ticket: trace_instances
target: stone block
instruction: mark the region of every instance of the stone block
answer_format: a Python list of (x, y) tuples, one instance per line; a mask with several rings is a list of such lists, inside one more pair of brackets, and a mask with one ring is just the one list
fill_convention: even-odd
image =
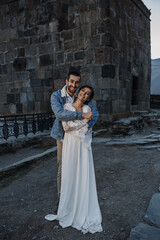
[(52, 33), (57, 31), (57, 21), (55, 20), (51, 20), (53, 21), (49, 23), (49, 32)]
[(14, 59), (16, 56), (16, 52), (12, 50), (13, 51), (7, 52), (6, 51), (5, 58), (5, 63), (9, 63), (14, 61)]
[[(11, 93), (18, 93), (19, 92), (19, 88), (12, 88), (10, 89)], [(6, 89), (7, 89), (7, 88), (6, 87)]]
[(160, 240), (160, 229), (157, 228), (143, 223), (139, 223), (136, 227), (132, 229), (129, 237), (127, 240), (152, 240), (150, 239), (156, 240)]
[(20, 103), (20, 94), (15, 94), (15, 103), (18, 104)]
[(49, 70), (45, 70), (45, 77), (43, 78), (48, 79), (52, 79), (53, 73), (51, 72), (53, 72), (51, 68), (51, 70), (47, 69)]
[(110, 6), (110, 2), (112, 1), (108, 0), (100, 0), (99, 3), (99, 7), (102, 8), (109, 8)]
[(45, 86), (50, 87), (50, 79), (45, 79), (40, 81), (42, 81), (42, 86)]
[(37, 57), (27, 57), (26, 60), (26, 69), (28, 70), (37, 69), (39, 65), (39, 58)]
[(55, 91), (62, 88), (65, 84), (65, 78), (63, 79), (55, 79), (53, 83), (53, 87), (54, 91)]
[(3, 90), (2, 93), (0, 95), (0, 103), (6, 103), (6, 94), (3, 93)]
[(94, 3), (88, 3), (88, 9), (91, 10), (97, 10), (97, 5)]
[(100, 45), (100, 35), (97, 35), (90, 37), (87, 45), (88, 45), (89, 48), (99, 47)]
[(14, 104), (15, 102), (15, 95), (13, 94), (7, 94), (7, 104), (11, 104), (10, 103)]
[(61, 38), (65, 41), (72, 40), (72, 30), (67, 30), (69, 31), (65, 31), (61, 32)]
[(24, 92), (20, 94), (20, 103), (22, 103), (22, 104), (27, 102), (27, 94), (28, 93)]
[(85, 57), (85, 52), (83, 51), (78, 51), (80, 52), (75, 52), (74, 56), (75, 54), (75, 60), (83, 60)]
[(123, 112), (126, 111), (126, 100), (119, 100), (119, 110)]
[(56, 63), (57, 65), (65, 63), (64, 62), (64, 52), (59, 52), (61, 53), (57, 53), (55, 57)]
[(26, 38), (22, 38), (18, 39), (18, 47), (24, 47), (30, 44), (30, 37)]
[(64, 42), (64, 50), (67, 51), (72, 51), (77, 50), (77, 41), (75, 40), (71, 41)]
[(24, 57), (25, 55), (25, 48), (19, 48), (18, 47), (17, 52), (18, 57)]
[(9, 34), (10, 40), (13, 39), (17, 39), (18, 35), (18, 33), (17, 29), (10, 29), (10, 36)]
[(67, 62), (73, 62), (74, 59), (73, 54), (74, 53), (66, 53), (65, 58), (65, 62), (69, 63)]
[(101, 44), (102, 46), (106, 46), (113, 47), (114, 49), (115, 43), (114, 36), (110, 33), (105, 33), (107, 34), (103, 34), (101, 37)]
[(34, 101), (32, 102), (28, 102), (27, 107), (27, 113), (34, 113), (35, 111), (35, 102)]
[(43, 92), (37, 92), (35, 95), (35, 101), (37, 102), (44, 101), (44, 97)]
[(71, 14), (69, 14), (68, 17), (68, 23), (67, 25), (67, 21), (64, 25), (65, 28), (62, 29), (72, 29), (76, 27), (75, 20), (75, 14), (73, 13)]
[(50, 65), (54, 63), (53, 60), (53, 55), (51, 54), (48, 54), (40, 56), (40, 67), (45, 66), (46, 66)]
[(108, 47), (106, 48), (96, 48), (95, 51), (95, 60), (96, 64), (112, 64), (114, 60), (114, 52), (113, 48)]
[(114, 78), (115, 76), (115, 66), (113, 65), (106, 65), (102, 66), (102, 77), (105, 78)]
[(112, 112), (112, 102), (111, 101), (103, 100), (98, 100), (96, 101), (98, 110), (100, 114), (111, 114)]
[(88, 41), (84, 38), (80, 38), (82, 39), (78, 39), (77, 42), (77, 48), (74, 50), (83, 50), (81, 49), (86, 50), (88, 47)]
[(114, 100), (113, 99), (112, 104), (113, 113), (119, 112), (119, 101), (118, 100)]
[(94, 62), (94, 51), (91, 49), (89, 49), (89, 50), (85, 52), (86, 58), (85, 59), (87, 60), (87, 64), (89, 64), (93, 62)]
[(110, 79), (108, 78), (99, 78), (98, 81), (98, 87), (101, 89), (109, 89), (110, 87)]
[(50, 54), (54, 53), (54, 44), (52, 43), (46, 43), (48, 44), (44, 43), (46, 44), (41, 44), (39, 47), (39, 55), (43, 55)]
[[(49, 34), (47, 34), (43, 36), (39, 36), (39, 39), (37, 39), (37, 42), (38, 43), (45, 43), (53, 41), (52, 38), (53, 37)], [(35, 44), (36, 42), (34, 43), (32, 44)]]
[(105, 33), (110, 32), (108, 33), (113, 33), (113, 25), (112, 27), (113, 23), (109, 20), (111, 19), (107, 19), (103, 21), (102, 21), (97, 28), (98, 28), (98, 34)]
[(31, 46), (26, 46), (25, 49), (25, 53), (26, 57), (34, 56), (37, 55), (37, 46), (35, 45), (29, 45)]
[(23, 34), (24, 37), (29, 37), (36, 36), (38, 33), (39, 28), (38, 27), (34, 27), (34, 28), (24, 31)]
[(8, 70), (7, 65), (0, 65), (0, 75), (3, 75), (8, 74)]
[(31, 74), (32, 76), (30, 77), (33, 78), (44, 79), (45, 77), (45, 68), (41, 68), (37, 69), (36, 73), (32, 75), (32, 73)]
[(91, 36), (93, 36), (97, 34), (97, 25), (94, 24), (96, 23), (91, 23)]
[(0, 28), (0, 42), (8, 42), (10, 33), (9, 34), (9, 29), (7, 29), (1, 30)]
[(4, 53), (0, 53), (0, 64), (4, 64), (5, 63), (4, 60)]
[(43, 110), (40, 109), (40, 102), (35, 102), (35, 113), (39, 113)]
[(23, 112), (23, 105), (21, 104), (16, 104), (16, 113), (18, 114), (22, 114)]
[(26, 59), (24, 58), (18, 58), (14, 59), (13, 63), (13, 67), (16, 72), (19, 71), (24, 71), (26, 68)]
[(144, 219), (145, 217), (145, 220), (149, 222), (150, 223), (151, 223), (160, 228), (160, 193), (157, 193), (153, 195), (150, 202), (146, 213)]
[(8, 49), (7, 42), (1, 42), (0, 45), (0, 52), (4, 53), (7, 52)]
[(37, 87), (42, 86), (42, 80), (36, 79), (30, 79), (30, 83), (31, 87)]
[(7, 109), (7, 114), (8, 112), (12, 114), (16, 114), (16, 104), (11, 103), (7, 105), (8, 111)]
[(19, 0), (18, 2), (19, 6), (19, 10), (24, 10), (25, 6), (25, 0)]
[(116, 88), (110, 88), (110, 99), (113, 100), (117, 100), (118, 95), (117, 90)]
[(76, 28), (73, 30), (73, 37), (74, 39), (78, 39), (82, 37), (83, 31), (82, 33), (82, 28), (80, 27)]
[(27, 94), (27, 100), (28, 102), (32, 102), (33, 101), (34, 103), (35, 99), (35, 94), (32, 92), (28, 93)]

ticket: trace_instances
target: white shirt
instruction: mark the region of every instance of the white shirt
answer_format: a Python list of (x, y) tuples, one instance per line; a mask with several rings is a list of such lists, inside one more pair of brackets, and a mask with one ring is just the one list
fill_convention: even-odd
[(66, 90), (66, 103), (73, 103), (74, 102), (75, 96), (71, 97)]

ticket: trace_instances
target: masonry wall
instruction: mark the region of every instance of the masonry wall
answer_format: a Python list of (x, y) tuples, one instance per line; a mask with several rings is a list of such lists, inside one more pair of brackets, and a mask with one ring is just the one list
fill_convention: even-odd
[(95, 100), (101, 116), (101, 119), (108, 120), (122, 114), (127, 114), (132, 110), (144, 110), (149, 109), (150, 69), (150, 13), (140, 0), (130, 0), (126, 1), (122, 0), (73, 0), (26, 0), (4, 1), (2, 0), (0, 4), (0, 114), (14, 114), (43, 112), (50, 111), (50, 95), (52, 91), (61, 88), (65, 83), (66, 75), (70, 66), (75, 66), (80, 69), (82, 76), (82, 84), (87, 83), (93, 86), (95, 90)]

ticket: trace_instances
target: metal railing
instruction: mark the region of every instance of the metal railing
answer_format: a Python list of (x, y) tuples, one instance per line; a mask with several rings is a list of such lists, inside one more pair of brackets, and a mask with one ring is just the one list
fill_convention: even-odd
[(14, 136), (17, 138), (19, 135), (23, 135), (27, 136), (29, 133), (33, 133), (34, 134), (37, 132), (43, 132), (44, 130), (48, 130), (52, 127), (54, 119), (54, 114), (51, 112), (47, 113), (30, 114), (22, 115), (18, 115), (12, 116), (14, 115), (6, 116), (0, 116), (0, 139), (5, 139), (6, 141), (9, 137)]

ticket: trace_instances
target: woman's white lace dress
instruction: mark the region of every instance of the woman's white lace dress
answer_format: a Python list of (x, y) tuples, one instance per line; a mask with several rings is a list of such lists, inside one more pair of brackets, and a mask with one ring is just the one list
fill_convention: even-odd
[[(96, 186), (94, 167), (91, 147), (92, 135), (91, 129), (88, 129), (88, 125), (85, 120), (74, 120), (76, 121), (62, 122), (65, 133), (63, 144), (62, 159), (62, 171), (61, 188), (61, 192), (57, 215), (49, 214), (44, 218), (50, 221), (55, 220), (59, 220), (59, 224), (64, 228), (70, 226), (82, 231), (84, 233), (91, 232), (89, 233), (101, 232), (102, 230), (101, 221), (102, 223), (102, 218), (100, 208), (98, 202)], [(72, 104), (68, 103), (63, 108), (72, 111), (76, 111)], [(91, 112), (89, 106), (85, 105), (83, 107), (83, 112)]]

